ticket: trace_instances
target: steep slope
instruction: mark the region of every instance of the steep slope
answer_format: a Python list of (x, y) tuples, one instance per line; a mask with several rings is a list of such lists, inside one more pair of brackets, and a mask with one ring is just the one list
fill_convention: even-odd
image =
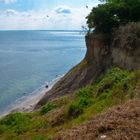
[(140, 31), (139, 33), (140, 28), (139, 23), (129, 23), (128, 25), (120, 27), (117, 31), (114, 32), (114, 36), (112, 37), (108, 40), (105, 35), (95, 35), (89, 34), (85, 37), (87, 50), (84, 60), (67, 73), (60, 81), (56, 83), (54, 87), (48, 92), (45, 95), (38, 103), (35, 108), (38, 108), (46, 103), (50, 100), (67, 95), (71, 94), (76, 90), (85, 86), (89, 84), (93, 84), (98, 78), (106, 72), (106, 70), (113, 66), (115, 66), (128, 70), (135, 70), (140, 68), (140, 36), (139, 38)]

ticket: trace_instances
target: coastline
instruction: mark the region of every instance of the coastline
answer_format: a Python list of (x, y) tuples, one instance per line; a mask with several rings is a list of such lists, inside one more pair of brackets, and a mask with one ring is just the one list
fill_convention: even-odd
[(51, 84), (47, 84), (50, 86), (47, 88), (46, 89), (46, 84), (43, 85), (38, 89), (32, 92), (31, 94), (21, 98), (17, 100), (7, 108), (5, 112), (2, 112), (4, 113), (0, 115), (0, 119), (1, 118), (11, 113), (18, 112), (32, 112), (35, 106), (44, 95), (50, 90), (51, 90), (51, 89), (64, 75), (65, 74), (61, 75), (56, 78), (49, 83)]

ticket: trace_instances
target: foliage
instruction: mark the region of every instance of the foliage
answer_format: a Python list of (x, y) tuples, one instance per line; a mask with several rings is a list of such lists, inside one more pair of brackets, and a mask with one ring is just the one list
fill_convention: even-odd
[(41, 108), (40, 113), (42, 115), (43, 115), (54, 109), (56, 106), (54, 104), (50, 103), (49, 103), (45, 105)]
[(135, 98), (135, 94), (137, 94), (133, 91), (135, 90), (135, 86), (139, 83), (136, 79), (139, 79), (140, 81), (140, 70), (138, 73), (137, 71), (137, 76), (133, 73), (131, 73), (127, 71), (122, 70), (118, 68), (113, 68), (107, 72), (103, 77), (102, 76), (95, 85), (91, 85), (81, 89), (77, 92), (76, 93), (76, 98), (69, 104), (68, 113), (69, 117), (76, 118), (77, 118), (76, 121), (82, 121), (87, 119), (94, 114), (98, 113), (102, 111), (107, 108), (125, 101), (125, 100)]
[(98, 32), (109, 33), (111, 32), (113, 28), (117, 27), (122, 24), (125, 24), (129, 22), (136, 22), (140, 21), (140, 0), (103, 0), (106, 2), (102, 4), (100, 4), (96, 7), (93, 8), (91, 12), (87, 17), (87, 22), (88, 26), (90, 29), (95, 28), (96, 31)]
[(125, 71), (118, 68), (113, 68), (110, 70), (102, 77), (100, 79), (92, 88), (93, 89), (91, 97), (92, 99), (92, 103), (88, 107), (83, 109), (83, 113), (82, 113), (74, 120), (73, 121), (74, 124), (78, 123), (78, 124), (83, 122), (84, 121), (91, 119), (92, 116), (103, 111), (104, 110), (108, 109), (108, 108), (121, 103), (124, 102), (129, 99), (140, 98), (140, 96), (139, 92), (136, 92), (135, 89), (136, 87), (140, 87), (140, 71), (132, 72)]
[(92, 104), (91, 95), (92, 97), (93, 88), (92, 86), (88, 86), (86, 87), (82, 89), (81, 89), (75, 93), (76, 95), (76, 96), (75, 100), (71, 102), (68, 108), (68, 114), (67, 112), (68, 117), (76, 118), (77, 117), (81, 114), (83, 113), (84, 109), (91, 105)]
[(0, 121), (0, 129), (1, 129), (0, 133), (3, 133), (4, 131), (2, 131), (2, 128), (6, 131), (10, 131), (12, 127), (14, 133), (19, 134), (25, 133), (30, 127), (29, 123), (30, 124), (31, 123), (30, 116), (26, 114), (16, 113), (12, 113), (14, 114), (10, 114), (6, 116), (6, 117), (1, 120)]
[(48, 140), (46, 137), (40, 134), (34, 136), (33, 135), (32, 140)]

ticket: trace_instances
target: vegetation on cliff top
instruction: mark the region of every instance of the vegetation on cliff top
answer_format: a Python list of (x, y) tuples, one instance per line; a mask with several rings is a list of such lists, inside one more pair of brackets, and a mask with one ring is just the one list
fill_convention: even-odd
[(112, 68), (93, 85), (89, 85), (77, 91), (74, 95), (68, 96), (52, 101), (48, 103), (36, 112), (28, 113), (13, 113), (1, 119), (0, 120), (0, 140), (20, 140), (24, 139), (29, 140), (45, 140), (53, 138), (57, 134), (62, 131), (66, 131), (74, 126), (78, 125), (90, 119), (95, 115), (103, 111), (105, 111), (110, 107), (120, 104), (130, 99), (140, 98), (140, 71), (130, 72), (116, 68)]
[(140, 21), (140, 0), (99, 0), (103, 2), (103, 3), (98, 5), (98, 6), (93, 8), (91, 12), (87, 17), (87, 22), (89, 29), (95, 28), (95, 32), (96, 31), (104, 33), (108, 33), (112, 32), (112, 29), (121, 25), (124, 25), (129, 22), (136, 22)]

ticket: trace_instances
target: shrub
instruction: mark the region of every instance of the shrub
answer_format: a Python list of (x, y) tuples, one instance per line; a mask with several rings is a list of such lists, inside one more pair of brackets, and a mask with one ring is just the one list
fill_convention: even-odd
[(76, 94), (76, 98), (85, 97), (86, 98), (90, 98), (92, 96), (93, 90), (93, 86), (91, 85), (89, 86), (87, 86), (79, 90), (74, 94)]
[(68, 114), (67, 112), (68, 117), (76, 118), (77, 117), (81, 114), (83, 113), (84, 109), (91, 105), (92, 103), (92, 97), (91, 99), (93, 91), (93, 86), (88, 86), (84, 88), (83, 88), (76, 92), (76, 97), (74, 101), (70, 103), (69, 107), (68, 108)]
[(129, 74), (129, 72), (128, 71), (124, 71), (118, 68), (113, 68), (109, 70), (101, 79), (102, 80), (99, 80), (96, 86), (96, 90), (95, 94), (96, 92), (95, 97), (96, 97), (105, 92), (110, 92), (114, 87), (115, 86), (120, 83), (122, 83), (122, 82)]
[(83, 113), (84, 109), (92, 104), (92, 101), (90, 99), (82, 97), (82, 98), (79, 99), (73, 102), (69, 105), (68, 112), (68, 117), (76, 118), (81, 114)]
[(54, 104), (50, 103), (49, 103), (45, 105), (41, 108), (40, 113), (42, 115), (43, 115), (54, 109), (56, 106)]

